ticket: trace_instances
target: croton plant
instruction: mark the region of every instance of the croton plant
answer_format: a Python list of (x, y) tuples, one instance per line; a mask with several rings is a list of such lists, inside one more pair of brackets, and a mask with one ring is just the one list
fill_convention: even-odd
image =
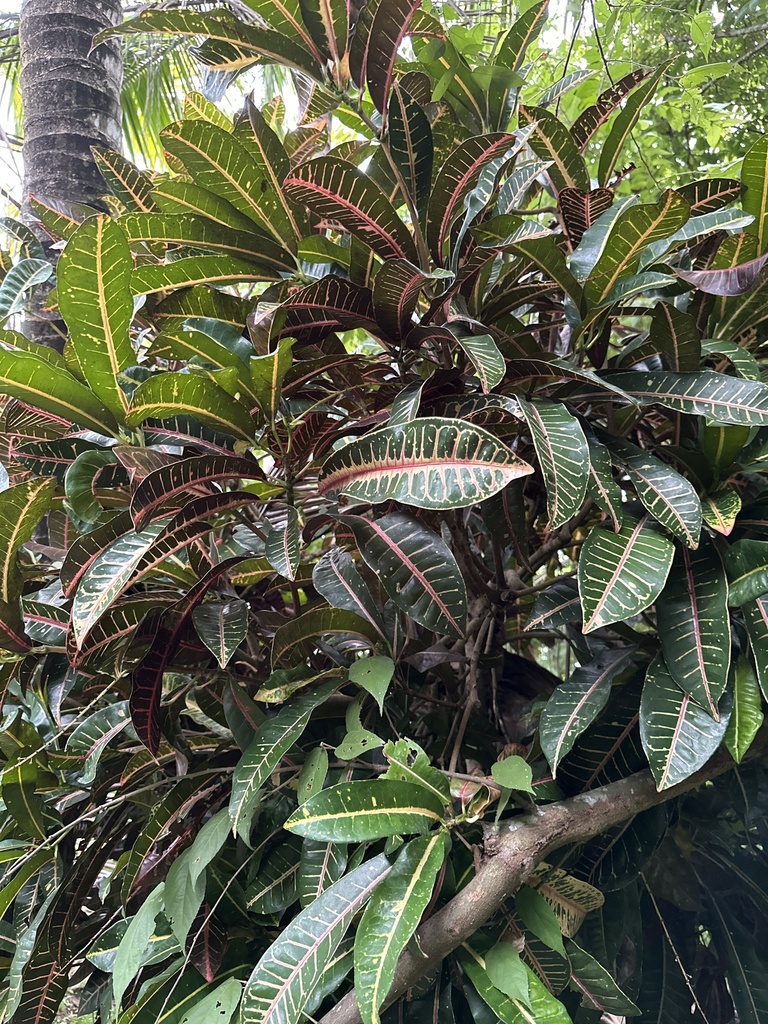
[[(33, 197), (41, 228), (63, 244), (50, 299), (68, 329), (63, 355), (7, 329), (0, 337), (4, 487), (0, 495), (2, 751), (0, 968), (4, 1021), (51, 1024), (65, 994), (84, 1020), (136, 1024), (386, 1023), (591, 1024), (607, 1013), (644, 1022), (763, 1022), (768, 1014), (766, 784), (759, 766), (763, 698), (768, 696), (768, 396), (761, 356), (768, 320), (768, 137), (746, 153), (740, 178), (708, 177), (642, 200), (631, 191), (627, 146), (667, 69), (631, 71), (566, 124), (556, 111), (584, 75), (573, 71), (545, 92), (530, 85), (526, 51), (544, 24), (546, 4), (535, 4), (487, 51), (461, 52), (461, 36), (414, 0), (252, 0), (233, 11), (150, 10), (113, 31), (189, 34), (203, 62), (232, 74), (259, 62), (277, 64), (293, 101), (249, 102), (233, 122), (198, 94), (164, 134), (168, 172), (144, 173), (115, 152), (96, 152), (108, 191), (101, 211)], [(0, 289), (6, 315), (27, 286), (48, 276), (27, 234), (25, 252)]]

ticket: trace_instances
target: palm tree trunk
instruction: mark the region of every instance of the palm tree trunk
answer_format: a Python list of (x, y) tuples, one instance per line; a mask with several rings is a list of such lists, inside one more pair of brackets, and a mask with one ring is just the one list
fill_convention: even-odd
[[(93, 36), (122, 19), (121, 0), (22, 0), (20, 24), (21, 76), (24, 134), (23, 142), (25, 219), (34, 227), (27, 200), (30, 194), (60, 200), (93, 203), (106, 189), (91, 154), (91, 145), (120, 148), (121, 136), (120, 90), (122, 79), (122, 54), (120, 40), (109, 40), (90, 53)], [(32, 339), (61, 348), (60, 328), (34, 310), (27, 329)]]

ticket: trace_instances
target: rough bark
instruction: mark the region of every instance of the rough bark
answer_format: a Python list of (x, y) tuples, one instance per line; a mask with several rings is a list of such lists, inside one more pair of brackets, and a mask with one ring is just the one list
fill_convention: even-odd
[[(31, 194), (60, 200), (93, 203), (106, 189), (90, 152), (93, 145), (120, 148), (121, 138), (120, 92), (122, 80), (122, 53), (120, 40), (110, 40), (90, 53), (93, 38), (98, 32), (122, 20), (121, 0), (23, 0), (20, 21), (21, 75), (24, 133), (24, 219), (35, 227), (27, 199)], [(41, 301), (28, 322), (27, 333), (34, 339), (61, 349), (62, 341), (61, 328), (40, 312)]]
[[(564, 846), (589, 840), (652, 806), (674, 799), (734, 767), (734, 763), (727, 751), (721, 750), (703, 769), (676, 787), (658, 793), (650, 772), (644, 771), (564, 801), (542, 807), (487, 833), (483, 861), (474, 878), (447, 904), (417, 930), (419, 956), (406, 950), (399, 960), (394, 981), (385, 1005), (389, 1005), (437, 967), (442, 960), (486, 923), (513, 894), (548, 853)], [(362, 1024), (353, 989), (320, 1019), (319, 1024)], [(768, 733), (764, 731), (749, 751), (752, 757), (764, 754), (767, 745)]]

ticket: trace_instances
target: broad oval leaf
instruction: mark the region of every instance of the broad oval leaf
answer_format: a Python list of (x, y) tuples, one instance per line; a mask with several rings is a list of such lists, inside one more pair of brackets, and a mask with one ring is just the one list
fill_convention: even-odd
[(718, 748), (725, 734), (730, 715), (730, 706), (721, 703), (719, 721), (715, 720), (676, 685), (666, 666), (663, 657), (659, 653), (648, 669), (643, 689), (640, 707), (640, 735), (657, 788), (660, 791), (682, 782), (705, 764)]
[(429, 790), (413, 783), (387, 780), (345, 782), (321, 791), (306, 801), (291, 815), (284, 827), (304, 837), (330, 842), (361, 842), (401, 834), (422, 834), (443, 820), (444, 808), (440, 800)]
[(728, 602), (731, 607), (739, 607), (760, 597), (768, 592), (768, 542), (749, 539), (741, 539), (731, 546), (728, 552), (726, 567), (730, 582), (728, 596)]
[(369, 587), (357, 569), (351, 555), (343, 549), (334, 546), (316, 562), (312, 572), (312, 581), (315, 588), (333, 608), (349, 611), (366, 620), (384, 637), (383, 629), (379, 613)]
[(515, 479), (533, 472), (532, 468), (487, 431), (460, 420), (432, 417), (380, 429), (350, 443), (326, 460), (319, 483), (320, 494), (336, 491), (373, 504), (394, 500), (421, 508), (442, 509), (466, 507), (491, 496)]
[(585, 496), (589, 477), (590, 461), (589, 447), (583, 431), (577, 419), (560, 403), (540, 399), (529, 402), (520, 399), (519, 403), (531, 430), (537, 455), (543, 472), (547, 493), (547, 509), (551, 530), (557, 529), (569, 520), (580, 508)]
[(380, 643), (381, 639), (380, 631), (366, 619), (361, 618), (355, 613), (334, 608), (318, 607), (307, 610), (297, 618), (280, 627), (276, 632), (272, 649), (272, 665), (276, 666), (282, 663), (296, 664), (304, 660), (316, 645), (318, 636), (334, 634), (343, 637), (354, 637), (359, 648), (359, 638), (363, 639), (365, 646), (371, 647)]
[(708, 543), (695, 552), (679, 548), (665, 587), (656, 603), (659, 638), (666, 665), (676, 684), (716, 718), (718, 714), (717, 705), (727, 683), (731, 657), (730, 626), (728, 611), (728, 584), (720, 557), (712, 545)]
[(590, 632), (603, 626), (622, 621), (640, 613), (655, 601), (665, 584), (674, 556), (674, 544), (649, 517), (638, 520), (626, 517), (621, 530), (615, 533), (602, 526), (595, 527), (589, 535), (581, 550), (578, 568), (579, 591), (584, 615), (584, 633)]
[(361, 1015), (365, 1024), (379, 1024), (379, 1010), (392, 984), (398, 958), (413, 934), (430, 899), (437, 875), (450, 845), (447, 833), (441, 831), (411, 840), (401, 851), (390, 873), (374, 893), (365, 910), (355, 937), (354, 957), (355, 971), (355, 990)]
[(26, 293), (32, 288), (47, 281), (53, 273), (53, 267), (49, 261), (41, 259), (24, 259), (18, 262), (5, 276), (0, 285), (0, 320), (5, 320), (23, 307)]
[(258, 962), (246, 984), (241, 1005), (242, 1024), (296, 1024), (325, 969), (355, 916), (391, 869), (386, 857), (382, 854), (358, 867), (335, 883), (291, 921)]
[(542, 749), (555, 775), (560, 761), (572, 748), (577, 738), (594, 720), (604, 707), (610, 695), (612, 680), (626, 665), (631, 655), (631, 650), (607, 651), (574, 671), (566, 681), (558, 686), (550, 697), (541, 715), (539, 733)]
[(361, 517), (345, 516), (340, 519), (352, 529), (361, 554), (366, 562), (374, 571), (394, 603), (415, 621), (437, 632), (458, 636), (464, 636), (467, 612), (467, 592), (462, 575), (453, 554), (442, 539), (409, 515), (397, 512), (376, 520), (368, 520)]
[(192, 616), (196, 631), (222, 668), (226, 666), (246, 636), (248, 625), (248, 603), (239, 599), (224, 602), (211, 602), (200, 605), (193, 610)]

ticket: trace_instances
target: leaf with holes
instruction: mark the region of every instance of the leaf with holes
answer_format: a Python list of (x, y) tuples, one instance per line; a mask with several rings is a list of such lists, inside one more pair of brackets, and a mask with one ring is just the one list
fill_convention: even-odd
[(243, 754), (235, 769), (229, 805), (229, 814), (233, 828), (246, 844), (250, 844), (250, 832), (260, 790), (286, 753), (303, 732), (313, 711), (317, 708), (334, 692), (338, 685), (336, 679), (323, 684), (311, 693), (300, 695), (286, 705), (272, 718), (266, 720), (259, 729), (251, 744)]
[(560, 403), (540, 399), (529, 402), (520, 399), (520, 406), (531, 430), (535, 448), (544, 477), (547, 490), (547, 500), (550, 529), (557, 529), (578, 512), (586, 493), (590, 463), (589, 448), (582, 429), (577, 419)]
[(578, 567), (579, 590), (584, 616), (584, 633), (591, 632), (603, 626), (628, 619), (644, 610), (655, 601), (664, 586), (671, 567), (675, 546), (648, 515), (639, 520), (626, 516), (621, 530), (615, 533), (600, 525), (593, 529), (581, 549)]
[(601, 187), (607, 185), (619, 157), (644, 107), (652, 98), (663, 76), (671, 64), (671, 60), (661, 65), (634, 89), (626, 103), (616, 117), (601, 150), (598, 172), (598, 180)]
[(396, 512), (375, 520), (368, 520), (361, 517), (344, 516), (341, 521), (351, 528), (361, 554), (397, 606), (415, 621), (438, 632), (456, 636), (464, 636), (467, 612), (467, 594), (461, 571), (450, 549), (440, 537), (426, 528), (413, 517), (404, 513)]
[(679, 547), (666, 585), (656, 603), (660, 644), (667, 668), (678, 686), (692, 697), (714, 717), (718, 714), (717, 706), (728, 680), (731, 652), (728, 606), (728, 585), (721, 558), (713, 546), (707, 543), (694, 552)]
[(568, 679), (557, 687), (549, 699), (541, 715), (539, 733), (542, 748), (555, 776), (560, 761), (572, 748), (577, 738), (601, 712), (608, 700), (613, 680), (626, 666), (631, 654), (630, 650), (604, 652), (592, 661), (575, 670)]
[(319, 982), (323, 972), (343, 938), (353, 919), (392, 868), (386, 857), (381, 854), (355, 869), (335, 883), (291, 921), (257, 963), (246, 984), (241, 1007), (242, 1024), (263, 1024), (267, 1021), (286, 1024), (297, 1020)]
[(354, 950), (355, 990), (360, 1013), (365, 1024), (379, 1024), (379, 1012), (393, 981), (398, 958), (411, 938), (431, 897), (437, 876), (450, 846), (447, 833), (440, 831), (410, 841), (400, 852), (390, 873), (374, 893), (364, 912), (356, 933)]
[(511, 481), (532, 472), (532, 468), (487, 431), (460, 420), (432, 417), (380, 429), (346, 445), (325, 461), (319, 484), (319, 493), (339, 492), (373, 504), (394, 500), (421, 508), (442, 509), (466, 507), (490, 497)]
[(283, 187), (290, 200), (299, 205), (305, 205), (320, 216), (340, 223), (382, 259), (405, 258), (416, 264), (418, 259), (412, 236), (382, 188), (370, 177), (350, 163), (332, 156), (312, 160), (294, 169), (285, 180)]
[(219, 665), (223, 668), (227, 665), (247, 634), (248, 622), (248, 602), (238, 599), (225, 602), (209, 602), (196, 607), (191, 615), (198, 635), (216, 658)]
[(676, 685), (666, 666), (663, 657), (659, 653), (648, 669), (643, 689), (640, 707), (640, 733), (643, 746), (659, 792), (682, 782), (705, 764), (716, 751), (724, 737), (730, 716), (730, 701), (721, 701), (718, 720), (714, 719)]

